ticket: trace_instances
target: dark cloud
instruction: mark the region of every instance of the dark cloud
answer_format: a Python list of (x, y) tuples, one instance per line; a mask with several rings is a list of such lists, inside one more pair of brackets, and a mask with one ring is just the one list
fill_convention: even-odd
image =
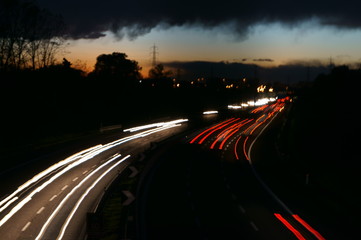
[(164, 64), (167, 68), (180, 69), (182, 74), (182, 78), (186, 80), (192, 80), (200, 77), (211, 78), (228, 78), (237, 79), (245, 77), (248, 78), (259, 78), (261, 82), (277, 82), (292, 83), (304, 81), (313, 81), (320, 73), (326, 73), (330, 70), (328, 66), (319, 64), (315, 59), (306, 63), (306, 61), (295, 61), (291, 63), (272, 68), (266, 67), (261, 67), (254, 64), (237, 63), (217, 62), (198, 61), (180, 62), (169, 62)]
[(256, 59), (253, 59), (254, 62), (274, 62), (274, 60), (269, 58), (260, 58)]
[(357, 1), (348, 2), (332, 1), (316, 1), (312, 0), (296, 1), (283, 0), (279, 1), (253, 0), (226, 0), (222, 1), (190, 0), (155, 0), (151, 1), (147, 0), (64, 0), (60, 1), (38, 0), (40, 5), (62, 15), (68, 26), (68, 37), (77, 38), (96, 38), (102, 36), (104, 31), (110, 30), (117, 34), (120, 38), (126, 36), (132, 39), (147, 33), (157, 26), (167, 27), (178, 26), (200, 26), (206, 28), (211, 28), (222, 25), (229, 27), (228, 32), (232, 32), (236, 37), (241, 39), (245, 37), (253, 25), (257, 23), (265, 23), (280, 22), (291, 27), (307, 19), (318, 19), (321, 24), (341, 28), (361, 28), (361, 20), (359, 13), (361, 2)]

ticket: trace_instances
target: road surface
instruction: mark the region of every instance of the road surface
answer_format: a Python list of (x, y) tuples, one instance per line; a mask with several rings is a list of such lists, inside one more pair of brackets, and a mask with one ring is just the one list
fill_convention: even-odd
[(206, 128), (196, 131), (172, 146), (160, 156), (158, 165), (149, 176), (143, 189), (141, 197), (142, 201), (138, 202), (138, 216), (140, 223), (137, 231), (140, 235), (140, 239), (285, 239), (324, 239), (323, 235), (319, 232), (301, 216), (291, 210), (263, 181), (253, 166), (252, 161), (252, 153), (254, 144), (264, 131), (282, 112), (285, 106), (283, 102), (279, 102), (255, 108), (248, 114), (238, 117), (232, 117)]
[[(13, 189), (0, 200), (0, 233), (1, 239), (19, 239), (23, 240), (28, 239), (85, 239), (86, 213), (94, 211), (102, 196), (105, 189), (121, 171), (125, 169), (136, 155), (148, 148), (151, 142), (156, 142), (178, 133), (184, 129), (185, 120), (180, 120), (134, 129), (130, 129), (117, 140), (107, 143), (97, 145), (83, 150), (56, 163), (43, 171), (38, 173), (18, 187)], [(16, 175), (17, 171), (12, 173)]]
[[(306, 218), (292, 211), (267, 185), (258, 174), (252, 163), (252, 151), (263, 151), (254, 147), (257, 140), (262, 134), (282, 113), (286, 103), (276, 102), (253, 108), (247, 112), (236, 113), (208, 127), (192, 131), (187, 130), (187, 135), (161, 149), (154, 164), (143, 180), (137, 196), (136, 206), (137, 236), (141, 239), (298, 239), (326, 239)], [(134, 159), (138, 155), (148, 148), (152, 142), (156, 142), (186, 131), (186, 119), (129, 129), (116, 140), (82, 149), (78, 152), (35, 174), (20, 185), (12, 188), (0, 201), (0, 236), (5, 239), (84, 239), (86, 235), (86, 217), (88, 212), (94, 212), (106, 188)]]

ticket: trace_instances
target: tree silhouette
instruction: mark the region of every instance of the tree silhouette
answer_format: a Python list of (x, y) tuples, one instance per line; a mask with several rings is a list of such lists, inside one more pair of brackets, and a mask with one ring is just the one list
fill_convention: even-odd
[(128, 56), (124, 53), (114, 52), (111, 54), (103, 54), (97, 57), (97, 59), (93, 73), (92, 73), (96, 78), (115, 82), (119, 85), (123, 85), (132, 86), (142, 77), (140, 73), (141, 67), (139, 66), (137, 61), (127, 59)]
[(63, 58), (63, 62), (62, 63), (63, 67), (69, 69), (71, 67), (72, 63), (70, 62), (65, 58)]
[(55, 60), (55, 55), (61, 48), (64, 44), (65, 40), (61, 37), (64, 24), (62, 20), (59, 16), (55, 15), (44, 9), (40, 9), (34, 2), (29, 1), (15, 0), (11, 1), (5, 0), (0, 0), (0, 70), (12, 68), (19, 69), (31, 67), (33, 69), (44, 67), (54, 64)]
[(169, 70), (167, 71), (164, 70), (164, 66), (161, 64), (159, 64), (149, 70), (149, 78), (154, 79), (163, 79), (168, 78), (172, 75), (172, 71)]

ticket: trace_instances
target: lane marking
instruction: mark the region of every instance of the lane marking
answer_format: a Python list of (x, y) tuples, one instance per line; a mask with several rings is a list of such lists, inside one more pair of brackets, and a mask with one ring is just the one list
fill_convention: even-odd
[(85, 175), (84, 174), (88, 173), (88, 170), (86, 170), (81, 174)]
[(255, 231), (259, 231), (258, 227), (257, 227), (253, 221), (251, 221), (250, 224), (252, 226)]
[(68, 186), (69, 185), (66, 185), (60, 190), (64, 191)]
[(246, 212), (244, 208), (242, 207), (244, 206), (239, 205), (238, 206), (242, 213), (245, 213)]
[(4, 216), (0, 219), (0, 227), (4, 224), (33, 199), (34, 195), (38, 193), (51, 184), (62, 175), (64, 174), (73, 168), (87, 161), (97, 155), (110, 149), (130, 141), (148, 136), (169, 129), (181, 126), (181, 124), (174, 124), (173, 120), (172, 124), (168, 123), (165, 124), (161, 127), (156, 128), (145, 131), (119, 139), (104, 145), (98, 145), (86, 150), (84, 150), (61, 161), (59, 163), (55, 164), (44, 171), (36, 175), (31, 179), (24, 184), (18, 187), (16, 191), (9, 195), (4, 199), (0, 201), (0, 207), (7, 203), (11, 199), (18, 193), (28, 187), (32, 184), (36, 182), (43, 177), (57, 169), (64, 167), (60, 172), (58, 172), (54, 175), (48, 180), (32, 191), (28, 196), (18, 203), (11, 209), (9, 213)]
[(94, 165), (90, 168), (94, 168), (98, 166), (97, 165)]
[(49, 201), (53, 201), (57, 196), (58, 195), (54, 195)]
[(261, 177), (260, 177), (256, 171), (253, 166), (251, 155), (251, 152), (254, 144), (262, 134), (274, 120), (277, 116), (278, 116), (279, 112), (275, 114), (268, 124), (265, 126), (263, 128), (250, 145), (249, 150), (248, 148), (248, 153), (246, 153), (245, 146), (248, 139), (248, 136), (246, 139), (244, 143), (244, 153), (251, 166), (253, 172), (256, 177), (261, 184), (268, 192), (283, 208), (283, 209), (291, 215), (293, 215), (293, 213), (286, 205), (286, 204), (281, 201), (272, 191), (264, 182)]
[(75, 177), (72, 181), (74, 182), (78, 180), (78, 177)]
[(28, 222), (22, 229), (21, 231), (23, 232), (27, 230), (26, 229), (30, 226), (31, 222)]
[[(122, 163), (131, 156), (129, 155), (128, 155), (120, 160), (103, 172), (83, 194), (78, 200), (71, 212), (68, 216), (60, 231), (59, 236), (58, 234), (57, 240), (61, 240), (63, 237), (67, 228), (75, 213), (81, 204), (82, 202), (93, 188), (111, 171)], [(73, 192), (74, 191), (78, 188), (85, 182), (93, 175), (101, 169), (119, 157), (120, 157), (120, 154), (116, 154), (116, 155), (111, 158), (113, 159), (108, 160), (108, 162), (102, 165), (92, 172), (86, 177), (75, 187), (72, 190), (63, 200), (59, 205), (58, 207), (53, 213), (43, 227), (36, 240), (40, 240), (44, 233), (48, 225), (48, 221), (52, 219), (54, 217), (54, 213), (56, 214), (65, 202), (67, 198), (71, 196)]]
[(35, 213), (39, 215), (45, 208), (46, 207), (42, 207)]
[[(87, 149), (86, 149), (63, 160), (43, 171), (34, 176), (34, 177), (22, 185), (18, 187), (16, 191), (9, 195), (5, 198), (0, 201), (0, 206), (2, 206), (11, 199), (18, 193), (27, 188), (33, 184), (37, 182), (45, 176), (56, 169), (60, 168), (62, 166), (79, 158), (79, 156), (93, 149), (97, 148), (102, 145), (98, 145), (91, 148)], [(9, 217), (5, 217), (7, 218), (3, 218), (0, 222), (0, 226), (4, 224), (3, 223), (9, 219)], [(29, 201), (27, 198), (26, 202), (22, 202), (17, 205), (17, 206), (22, 207), (25, 203)], [(16, 212), (15, 210), (14, 213)]]

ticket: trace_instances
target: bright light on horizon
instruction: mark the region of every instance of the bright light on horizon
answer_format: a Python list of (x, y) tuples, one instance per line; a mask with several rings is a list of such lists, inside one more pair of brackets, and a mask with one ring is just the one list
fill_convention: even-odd
[(203, 115), (218, 114), (218, 111), (214, 110), (209, 110), (211, 111), (205, 111), (204, 110)]

